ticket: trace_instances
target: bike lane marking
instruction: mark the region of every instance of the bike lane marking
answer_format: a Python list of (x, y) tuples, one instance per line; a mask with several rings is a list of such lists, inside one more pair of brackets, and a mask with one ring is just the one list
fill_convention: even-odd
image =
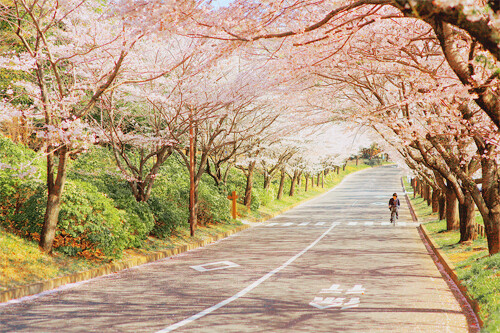
[(222, 301), (217, 304), (202, 311), (192, 316), (156, 332), (157, 333), (163, 333), (170, 332), (174, 330), (192, 322), (209, 314), (239, 298), (245, 295), (254, 289), (262, 283), (292, 263), (297, 259), (307, 252), (318, 243), (335, 227), (339, 224), (334, 222), (330, 228), (321, 235), (309, 245), (300, 252), (285, 262), (285, 263), (271, 271), (254, 282), (239, 292), (232, 296)]

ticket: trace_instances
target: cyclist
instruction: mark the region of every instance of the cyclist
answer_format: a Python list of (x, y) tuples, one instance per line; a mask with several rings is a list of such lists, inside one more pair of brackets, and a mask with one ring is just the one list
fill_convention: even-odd
[(396, 220), (398, 217), (398, 210), (400, 206), (400, 202), (397, 196), (397, 193), (394, 193), (392, 197), (389, 201), (389, 210), (391, 211), (391, 215), (390, 222), (395, 224)]

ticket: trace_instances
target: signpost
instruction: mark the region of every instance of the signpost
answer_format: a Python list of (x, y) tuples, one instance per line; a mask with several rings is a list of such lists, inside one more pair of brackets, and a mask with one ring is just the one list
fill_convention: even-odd
[(232, 200), (232, 218), (235, 219), (237, 218), (237, 212), (236, 199), (239, 197), (236, 195), (236, 191), (233, 191), (231, 196), (226, 197), (231, 200)]

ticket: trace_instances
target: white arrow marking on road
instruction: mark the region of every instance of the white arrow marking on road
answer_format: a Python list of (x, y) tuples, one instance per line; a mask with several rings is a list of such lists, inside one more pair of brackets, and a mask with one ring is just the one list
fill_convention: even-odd
[(311, 222), (303, 222), (298, 225), (300, 226), (304, 226), (309, 224)]
[(322, 293), (341, 293), (342, 291), (343, 290), (339, 289), (340, 285), (336, 284), (333, 284), (330, 288), (326, 289), (323, 289), (319, 292)]
[(355, 286), (347, 291), (346, 294), (364, 294), (365, 290), (366, 289), (361, 286), (363, 285), (355, 285)]
[(343, 310), (349, 309), (354, 307), (358, 307), (360, 303), (360, 299), (358, 298), (351, 298), (349, 302), (344, 304), (344, 306), (340, 309)]
[(341, 298), (329, 297), (325, 298), (321, 297), (315, 297), (313, 301), (308, 304), (319, 309), (324, 309), (334, 307), (340, 307), (342, 306), (345, 299), (346, 298)]

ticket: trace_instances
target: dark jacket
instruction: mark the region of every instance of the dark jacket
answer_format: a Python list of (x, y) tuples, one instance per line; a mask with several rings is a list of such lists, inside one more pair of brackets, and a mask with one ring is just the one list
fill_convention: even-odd
[(399, 197), (398, 199), (397, 197), (394, 201), (394, 198), (391, 198), (389, 201), (389, 207), (399, 207), (400, 205)]

